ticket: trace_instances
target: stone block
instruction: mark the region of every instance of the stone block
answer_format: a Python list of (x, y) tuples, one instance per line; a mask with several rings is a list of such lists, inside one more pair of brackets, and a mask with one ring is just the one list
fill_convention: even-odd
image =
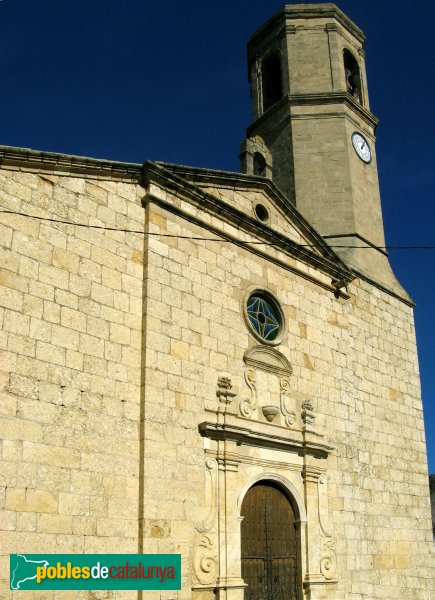
[(47, 465), (58, 466), (68, 468), (77, 468), (80, 464), (80, 453), (77, 449), (47, 445), (39, 443), (24, 441), (23, 446), (23, 460), (32, 463), (39, 465)]
[(12, 488), (7, 490), (6, 495), (6, 509), (11, 511), (41, 513), (53, 513), (57, 512), (58, 504), (57, 496), (49, 492), (38, 490), (14, 489)]
[(74, 516), (78, 515), (81, 516), (90, 516), (90, 500), (88, 497), (78, 494), (65, 493), (61, 492), (59, 495), (59, 515)]
[(45, 514), (41, 514), (37, 520), (37, 531), (43, 533), (68, 534), (72, 533), (72, 516), (61, 515)]

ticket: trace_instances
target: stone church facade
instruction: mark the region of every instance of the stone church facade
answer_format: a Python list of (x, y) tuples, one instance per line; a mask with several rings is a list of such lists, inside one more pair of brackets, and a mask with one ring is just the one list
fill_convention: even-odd
[[(0, 273), (1, 417), (1, 482), (0, 505), (2, 598), (129, 598), (251, 600), (401, 600), (434, 598), (432, 529), (412, 301), (393, 275), (385, 251), (375, 152), (376, 117), (370, 112), (364, 62), (364, 35), (336, 6), (330, 5), (287, 5), (250, 38), (248, 50), (254, 119), (241, 148), (242, 174), (152, 162), (136, 165), (0, 146), (0, 184), (2, 257)], [(182, 553), (182, 589), (178, 592), (9, 592), (8, 553), (35, 553)]]

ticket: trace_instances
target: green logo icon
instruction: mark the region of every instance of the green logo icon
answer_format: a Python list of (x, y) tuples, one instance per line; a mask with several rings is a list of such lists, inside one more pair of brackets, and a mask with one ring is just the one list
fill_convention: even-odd
[(32, 560), (27, 558), (26, 555), (17, 554), (15, 555), (11, 555), (10, 562), (10, 590), (29, 589), (38, 589), (33, 587), (28, 587), (29, 583), (26, 586), (26, 582), (30, 582), (37, 579), (36, 568), (41, 567), (45, 568), (49, 566), (49, 562), (46, 560)]
[(10, 590), (177, 590), (181, 589), (181, 554), (103, 554), (95, 555), (85, 554), (81, 555), (65, 554), (10, 554)]

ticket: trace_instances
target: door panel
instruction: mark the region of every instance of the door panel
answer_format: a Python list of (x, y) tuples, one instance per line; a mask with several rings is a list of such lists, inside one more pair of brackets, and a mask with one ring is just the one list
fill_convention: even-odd
[(241, 514), (244, 518), (241, 525), (242, 577), (248, 586), (245, 590), (245, 600), (298, 600), (298, 577), (295, 524), (294, 512), (288, 499), (278, 487), (270, 483), (258, 483), (248, 490), (243, 502)]

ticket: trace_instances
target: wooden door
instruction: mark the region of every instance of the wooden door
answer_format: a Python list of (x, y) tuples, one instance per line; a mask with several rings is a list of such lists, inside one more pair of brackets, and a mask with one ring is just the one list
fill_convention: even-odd
[(241, 526), (242, 577), (248, 586), (245, 590), (245, 600), (298, 600), (298, 578), (297, 547), (294, 512), (288, 499), (280, 489), (271, 483), (258, 483), (248, 490), (242, 505), (241, 515), (244, 517)]

